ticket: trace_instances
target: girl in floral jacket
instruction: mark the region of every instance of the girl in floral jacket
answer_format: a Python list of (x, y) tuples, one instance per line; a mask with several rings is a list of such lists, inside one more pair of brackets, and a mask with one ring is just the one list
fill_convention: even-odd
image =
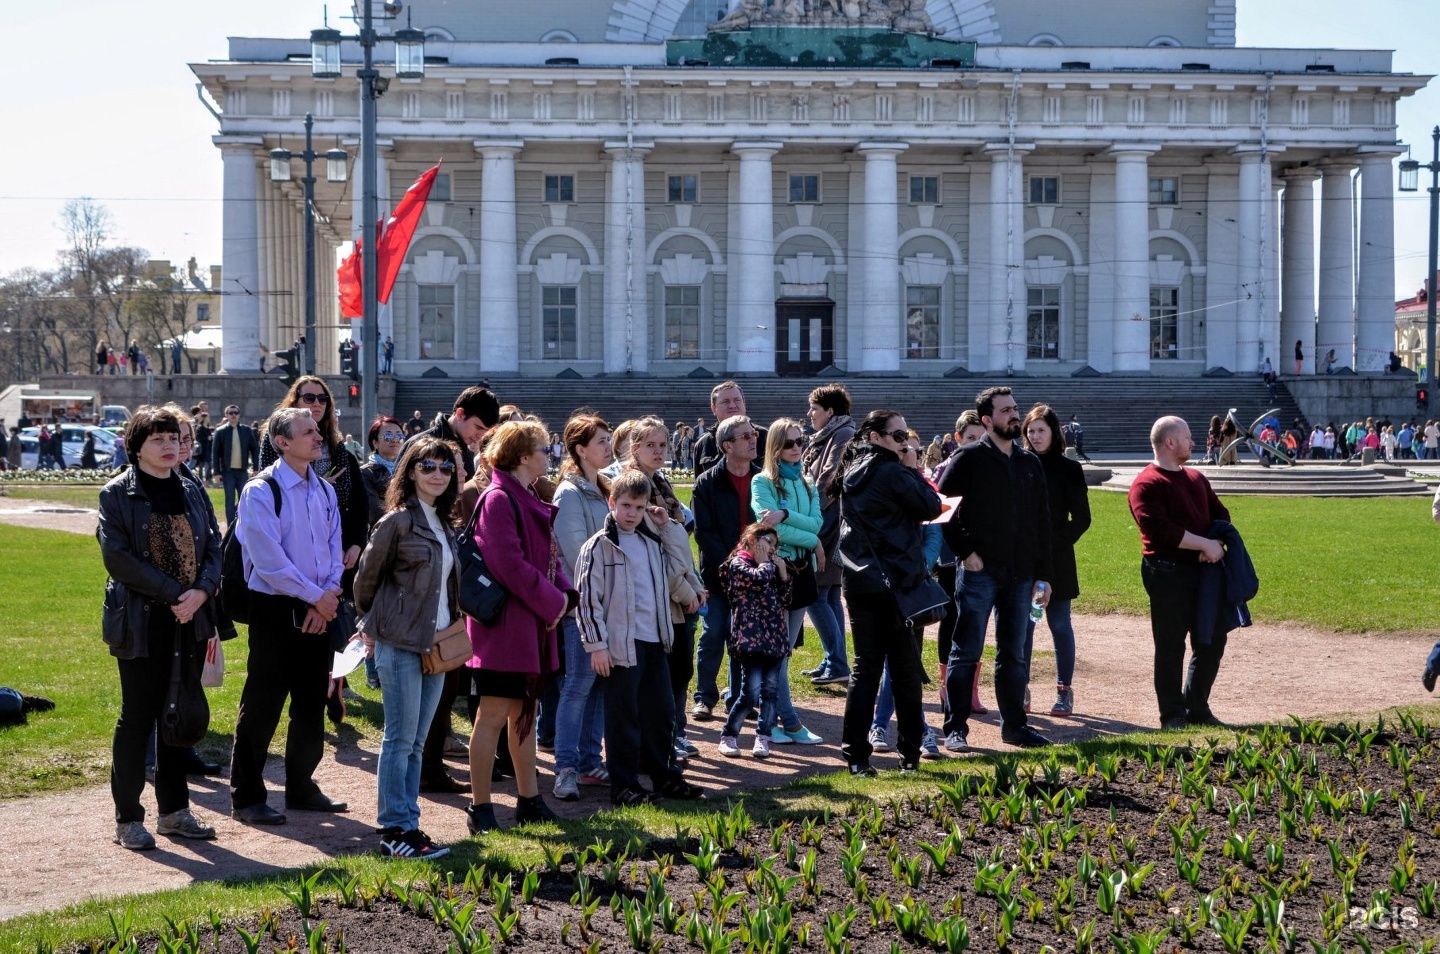
[(786, 617), (791, 582), (783, 560), (775, 560), (779, 542), (775, 529), (764, 522), (748, 525), (729, 559), (719, 568), (720, 581), (730, 602), (732, 618), (728, 648), (741, 667), (740, 691), (735, 693), (718, 749), (726, 758), (739, 756), (738, 735), (748, 711), (759, 706), (760, 718), (752, 753), (757, 759), (770, 756), (771, 733), (776, 720), (779, 674), (791, 650)]

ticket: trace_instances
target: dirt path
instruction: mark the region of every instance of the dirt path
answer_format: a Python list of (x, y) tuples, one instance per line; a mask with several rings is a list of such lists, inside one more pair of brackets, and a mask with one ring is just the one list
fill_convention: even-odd
[[(82, 900), (180, 887), (195, 881), (247, 876), (300, 866), (340, 854), (373, 850), (376, 747), (349, 728), (331, 736), (317, 779), (329, 795), (349, 801), (354, 811), (337, 816), (291, 813), (289, 825), (274, 829), (249, 829), (228, 818), (229, 798), (224, 779), (194, 781), (192, 803), (220, 832), (214, 843), (161, 840), (157, 851), (133, 854), (111, 844), (113, 810), (107, 786), (0, 803), (0, 833), (9, 857), (26, 861), (0, 871), (0, 918), (62, 907)], [(1427, 698), (1417, 679), (1429, 641), (1418, 636), (1340, 636), (1292, 626), (1260, 624), (1233, 637), (1212, 701), (1219, 717), (1238, 723), (1343, 713), (1372, 713), (1388, 706), (1418, 703)], [(1156, 727), (1157, 717), (1150, 687), (1149, 623), (1140, 617), (1076, 617), (1080, 648), (1076, 685), (1078, 717), (1066, 720), (1035, 715), (1032, 722), (1058, 742)], [(801, 773), (837, 771), (843, 695), (838, 691), (802, 706), (807, 725), (826, 739), (823, 745), (778, 747), (769, 763), (745, 757), (731, 761), (715, 756), (719, 722), (698, 723), (691, 734), (702, 750), (687, 774), (718, 800), (760, 786), (781, 784)], [(423, 827), (441, 842), (465, 838), (463, 796), (422, 799)], [(993, 712), (972, 722), (971, 743), (981, 751), (1010, 750), (999, 742), (998, 716)], [(577, 803), (553, 803), (564, 815), (580, 815), (608, 806), (607, 792), (590, 788)], [(1034, 679), (1036, 709), (1046, 708), (1053, 664), (1048, 656), (1037, 660)], [(509, 824), (514, 803), (513, 782), (496, 787), (501, 824)], [(280, 808), (281, 761), (271, 759), (272, 804)], [(542, 792), (549, 794), (550, 758), (542, 752)], [(876, 767), (894, 769), (898, 758), (892, 753), (875, 756)], [(933, 691), (927, 694), (928, 719), (939, 726)], [(55, 851), (57, 837), (84, 851)], [(454, 774), (465, 778), (465, 764), (452, 762)], [(994, 703), (988, 685), (982, 697)], [(751, 728), (742, 743), (747, 752)]]

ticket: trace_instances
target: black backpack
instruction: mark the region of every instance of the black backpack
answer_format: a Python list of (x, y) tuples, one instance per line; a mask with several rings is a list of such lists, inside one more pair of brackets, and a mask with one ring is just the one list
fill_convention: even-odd
[[(229, 524), (222, 539), (222, 565), (219, 596), (221, 609), (234, 622), (249, 623), (251, 593), (245, 575), (243, 548), (235, 533), (240, 519), (237, 508), (236, 519)], [(280, 516), (283, 500), (280, 485), (270, 474), (262, 474), (254, 480), (262, 480), (270, 486), (274, 499), (275, 516)]]

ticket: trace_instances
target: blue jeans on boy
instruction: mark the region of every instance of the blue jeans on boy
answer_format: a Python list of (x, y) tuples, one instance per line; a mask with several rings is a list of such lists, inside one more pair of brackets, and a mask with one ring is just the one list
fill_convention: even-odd
[(761, 736), (768, 736), (776, 723), (777, 698), (780, 673), (790, 657), (772, 657), (746, 654), (739, 659), (740, 677), (734, 685), (741, 687), (738, 694), (732, 694), (732, 702), (722, 735), (737, 738), (750, 709), (758, 707), (760, 715), (756, 733)]
[(565, 657), (566, 675), (556, 709), (554, 743), (554, 767), (557, 775), (563, 769), (590, 769), (602, 764), (601, 750), (604, 728), (605, 684), (597, 678), (591, 666), (589, 654), (583, 648), (577, 622), (573, 616), (567, 616), (562, 620), (563, 650)]
[(1029, 681), (1031, 646), (1029, 615), (1033, 586), (1032, 579), (1002, 578), (987, 567), (981, 570), (964, 572), (958, 585), (956, 597), (959, 615), (946, 682), (951, 711), (944, 727), (946, 735), (956, 731), (968, 732), (973, 683), (984, 646), (986, 628), (993, 610), (997, 615), (996, 642), (995, 692), (1002, 719), (1002, 737), (1019, 731), (1028, 724), (1022, 698)]
[(848, 676), (850, 671), (844, 625), (844, 611), (842, 601), (842, 589), (840, 585), (819, 587), (819, 598), (806, 610), (818, 633), (824, 653), (820, 666), (838, 676)]
[[(1073, 679), (1076, 654), (1076, 645), (1071, 613), (1071, 601), (1052, 599), (1045, 611), (1046, 620), (1052, 639), (1055, 654), (1058, 684), (1069, 686)], [(1032, 646), (1035, 623), (1030, 623), (1030, 636)]]
[[(721, 660), (726, 654), (726, 646), (730, 631), (731, 620), (728, 601), (723, 594), (712, 591), (707, 599), (707, 612), (703, 619), (697, 654), (694, 700), (713, 707), (720, 701), (720, 694), (717, 683)], [(739, 668), (733, 654), (730, 654), (729, 673), (730, 686), (735, 687), (739, 682)], [(726, 696), (730, 695), (732, 690), (726, 689)]]
[(437, 708), (444, 681), (444, 674), (427, 675), (422, 672), (420, 654), (377, 642), (374, 651), (377, 671), (380, 675), (385, 723), (377, 770), (378, 793), (377, 822), (381, 828), (398, 828), (406, 831), (418, 828), (420, 812), (418, 802), (422, 757), (426, 737)]

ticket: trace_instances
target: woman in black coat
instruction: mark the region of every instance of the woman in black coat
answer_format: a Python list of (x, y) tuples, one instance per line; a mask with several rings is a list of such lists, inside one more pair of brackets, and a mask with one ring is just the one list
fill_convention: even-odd
[(1026, 446), (1039, 457), (1046, 477), (1052, 528), (1052, 594), (1046, 613), (1054, 647), (1057, 669), (1057, 698), (1050, 715), (1067, 716), (1074, 714), (1074, 699), (1072, 685), (1075, 662), (1075, 639), (1071, 616), (1071, 601), (1080, 594), (1074, 545), (1091, 524), (1087, 485), (1081, 463), (1064, 456), (1065, 442), (1056, 413), (1048, 405), (1038, 404), (1025, 417), (1023, 428)]

